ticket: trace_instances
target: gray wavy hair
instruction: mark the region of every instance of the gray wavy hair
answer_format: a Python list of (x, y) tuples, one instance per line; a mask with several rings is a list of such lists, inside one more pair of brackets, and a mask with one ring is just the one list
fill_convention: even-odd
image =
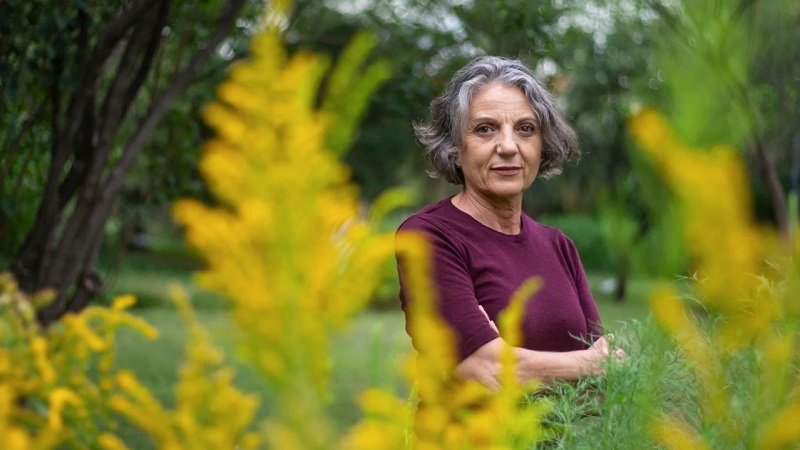
[(431, 102), (432, 121), (428, 123), (413, 123), (418, 141), (424, 146), (425, 157), (433, 167), (427, 173), (434, 178), (443, 177), (453, 184), (464, 184), (464, 176), (456, 161), (459, 149), (463, 143), (463, 137), (470, 104), (474, 95), (491, 83), (499, 83), (517, 87), (522, 91), (535, 114), (542, 134), (542, 154), (538, 176), (546, 179), (561, 172), (563, 164), (570, 160), (579, 160), (581, 155), (576, 134), (566, 122), (552, 95), (527, 67), (519, 61), (493, 56), (485, 56), (474, 59), (456, 73), (448, 84), (444, 93)]

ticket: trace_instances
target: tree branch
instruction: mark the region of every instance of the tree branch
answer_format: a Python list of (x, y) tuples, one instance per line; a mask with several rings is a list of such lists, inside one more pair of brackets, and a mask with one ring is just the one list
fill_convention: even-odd
[[(123, 54), (120, 59), (114, 78), (104, 98), (99, 116), (100, 120), (99, 129), (100, 135), (98, 149), (110, 148), (113, 138), (143, 80), (141, 75), (143, 67), (145, 76), (150, 66), (148, 61), (154, 52), (153, 45), (157, 46), (159, 39), (153, 39), (153, 32), (164, 19), (160, 16), (161, 8), (148, 11), (136, 22), (128, 36), (128, 41)], [(165, 3), (161, 0), (161, 6)]]
[[(99, 235), (111, 212), (114, 203), (130, 166), (157, 124), (163, 117), (176, 98), (186, 89), (200, 69), (227, 35), (234, 24), (239, 12), (244, 5), (245, 0), (228, 0), (223, 8), (216, 25), (215, 30), (205, 47), (196, 52), (185, 68), (176, 75), (171, 84), (164, 89), (154, 104), (140, 122), (136, 131), (123, 148), (122, 155), (104, 181), (99, 192), (100, 196), (89, 209), (87, 204), (78, 205), (62, 238), (61, 246), (75, 246), (75, 257), (69, 258), (77, 264), (68, 264), (61, 267), (66, 277), (58, 276), (69, 281), (82, 270), (86, 273), (87, 267), (78, 268), (82, 264), (91, 262), (92, 245), (86, 245), (93, 239), (100, 239)], [(41, 311), (39, 317), (42, 323), (49, 323), (62, 315), (66, 308), (70, 307), (67, 297), (67, 290), (62, 287), (55, 301)], [(82, 296), (78, 301), (82, 303), (86, 300)], [(74, 235), (75, 239), (66, 239)]]
[(112, 196), (116, 194), (134, 158), (151, 134), (154, 128), (164, 115), (177, 97), (181, 93), (186, 89), (202, 66), (208, 59), (227, 35), (234, 24), (240, 10), (244, 6), (245, 0), (228, 0), (218, 21), (214, 32), (205, 47), (199, 50), (191, 59), (185, 68), (176, 75), (172, 83), (163, 92), (157, 101), (140, 123), (136, 132), (124, 147), (122, 156), (112, 170), (107, 179), (106, 187), (103, 191), (104, 196)]
[[(105, 66), (105, 62), (114, 49), (127, 33), (129, 29), (150, 6), (154, 0), (135, 0), (130, 3), (130, 6), (105, 27), (96, 40), (92, 53), (86, 62), (81, 84), (74, 97), (68, 109), (67, 117), (80, 117), (80, 113), (86, 106), (89, 98), (93, 97), (97, 80)], [(72, 122), (63, 132), (60, 136), (55, 137), (63, 142), (71, 142), (77, 130), (79, 123)]]

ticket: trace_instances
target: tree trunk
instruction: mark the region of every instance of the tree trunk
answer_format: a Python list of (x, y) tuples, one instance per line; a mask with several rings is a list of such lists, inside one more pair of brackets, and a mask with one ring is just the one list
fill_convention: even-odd
[(766, 187), (773, 209), (776, 224), (781, 236), (785, 238), (789, 238), (790, 230), (789, 218), (786, 194), (780, 180), (775, 164), (771, 159), (767, 153), (762, 139), (755, 136), (751, 145), (755, 158), (758, 171), (759, 177)]
[(629, 261), (627, 260), (627, 256), (623, 256), (624, 260), (617, 263), (616, 274), (615, 275), (616, 280), (614, 296), (615, 301), (619, 303), (624, 303), (626, 299), (627, 287), (627, 283), (629, 275)]

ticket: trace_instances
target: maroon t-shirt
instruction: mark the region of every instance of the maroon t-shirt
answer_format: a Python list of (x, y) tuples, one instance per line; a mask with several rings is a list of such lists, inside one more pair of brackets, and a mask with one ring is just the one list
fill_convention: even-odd
[[(560, 352), (584, 349), (604, 332), (577, 252), (571, 240), (557, 229), (539, 224), (523, 213), (521, 219), (521, 232), (516, 235), (506, 235), (487, 227), (454, 206), (449, 198), (426, 207), (402, 223), (398, 231), (418, 230), (426, 235), (434, 249), (434, 279), (439, 291), (441, 313), (456, 335), (459, 362), (498, 336), (479, 309), (480, 304), (495, 323), (500, 311), (507, 307), (514, 292), (531, 276), (540, 276), (542, 287), (527, 304), (522, 322), (523, 347), (535, 350)], [(408, 312), (403, 277), (402, 263), (398, 261), (401, 303), (408, 324)]]

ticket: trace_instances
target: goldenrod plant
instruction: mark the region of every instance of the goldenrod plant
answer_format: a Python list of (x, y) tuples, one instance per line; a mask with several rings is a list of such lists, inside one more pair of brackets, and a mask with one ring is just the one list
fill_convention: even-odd
[(652, 307), (656, 319), (676, 340), (693, 368), (700, 390), (699, 423), (690, 423), (676, 416), (666, 417), (654, 427), (658, 440), (668, 448), (708, 448), (743, 444), (745, 448), (780, 448), (800, 442), (800, 427), (792, 415), (800, 406), (795, 363), (798, 334), (797, 279), (797, 245), (778, 246), (774, 236), (756, 225), (752, 220), (744, 166), (733, 147), (721, 145), (708, 149), (696, 149), (682, 143), (676, 138), (664, 117), (654, 110), (644, 109), (631, 120), (631, 132), (660, 170), (665, 181), (674, 191), (688, 248), (693, 258), (697, 281), (692, 285), (695, 298), (703, 308), (704, 320), (692, 313), (673, 288), (665, 287), (652, 294)]
[(157, 337), (157, 331), (126, 311), (135, 301), (131, 296), (116, 297), (110, 307), (90, 307), (77, 315), (67, 315), (61, 322), (46, 329), (41, 328), (35, 318), (35, 307), (45, 303), (53, 296), (49, 292), (44, 292), (29, 296), (20, 292), (13, 278), (3, 273), (0, 277), (0, 397), (0, 448), (10, 449), (89, 448), (105, 448), (104, 443), (120, 439), (115, 435), (116, 423), (107, 399), (120, 391), (114, 381), (115, 337), (120, 327), (132, 328), (151, 340)]
[[(662, 36), (659, 57), (671, 98), (669, 114), (643, 107), (630, 121), (630, 132), (673, 195), (679, 222), (693, 273), (689, 281), (690, 301), (672, 285), (657, 289), (650, 298), (655, 320), (675, 339), (694, 374), (697, 392), (691, 407), (662, 411), (653, 429), (656, 439), (666, 448), (783, 448), (800, 442), (800, 425), (789, 417), (798, 410), (797, 347), (800, 319), (798, 308), (798, 246), (792, 233), (781, 234), (754, 222), (747, 170), (741, 149), (757, 147), (754, 140), (765, 128), (759, 112), (758, 90), (748, 87), (752, 61), (765, 36), (751, 36), (747, 5), (710, 0), (676, 3), (668, 15), (669, 31)], [(755, 6), (748, 11), (759, 13)]]
[[(352, 138), (353, 128), (372, 90), (389, 75), (389, 65), (384, 60), (365, 65), (364, 59), (376, 41), (365, 33), (355, 38), (328, 76), (320, 108), (317, 97), (329, 64), (327, 59), (304, 51), (289, 57), (284, 53), (278, 28), (268, 23), (265, 30), (253, 38), (250, 58), (231, 67), (229, 78), (219, 86), (218, 100), (205, 108), (202, 116), (217, 135), (206, 143), (200, 168), (218, 203), (210, 207), (193, 200), (179, 201), (174, 208), (174, 216), (185, 228), (187, 241), (203, 255), (208, 265), (197, 277), (199, 285), (220, 293), (230, 302), (232, 319), (241, 331), (240, 350), (274, 388), (273, 414), (268, 420), (264, 435), (268, 448), (293, 449), (331, 448), (337, 439), (325, 409), (331, 399), (328, 385), (330, 368), (329, 338), (334, 330), (341, 329), (351, 316), (367, 304), (380, 282), (384, 267), (393, 254), (394, 234), (377, 232), (383, 214), (406, 200), (406, 195), (396, 190), (380, 198), (369, 211), (364, 211), (348, 169), (338, 158)], [(270, 13), (279, 16), (283, 10), (278, 7)]]
[[(166, 409), (133, 374), (127, 371), (118, 372), (114, 378), (120, 390), (109, 399), (110, 407), (151, 437), (157, 448), (168, 449), (202, 449), (225, 448), (256, 449), (262, 444), (263, 437), (253, 429), (255, 411), (258, 405), (257, 395), (241, 393), (233, 384), (234, 370), (224, 363), (223, 352), (214, 346), (206, 330), (200, 326), (191, 307), (187, 294), (177, 286), (171, 286), (170, 295), (187, 328), (188, 335), (185, 361), (180, 370), (178, 383), (175, 389), (175, 410)], [(127, 448), (122, 441), (112, 436), (103, 436), (103, 445), (109, 449), (122, 449)]]

